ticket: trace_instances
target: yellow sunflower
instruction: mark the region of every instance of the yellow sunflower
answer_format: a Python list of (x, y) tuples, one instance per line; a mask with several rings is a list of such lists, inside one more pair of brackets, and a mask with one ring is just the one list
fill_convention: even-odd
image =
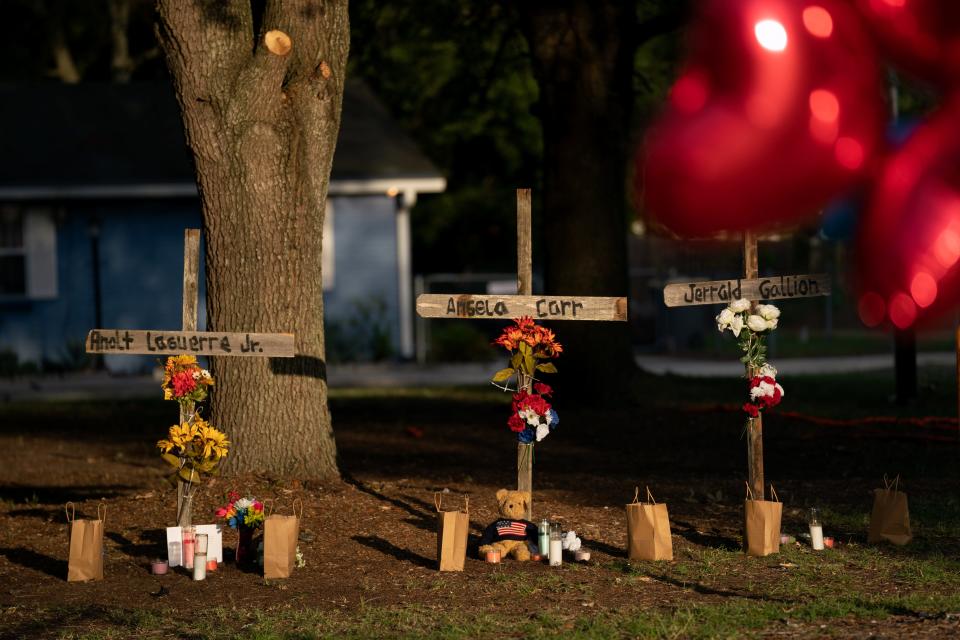
[(230, 445), (229, 441), (224, 433), (206, 424), (200, 430), (200, 436), (203, 441), (203, 456), (206, 460), (212, 457), (218, 460), (226, 456)]

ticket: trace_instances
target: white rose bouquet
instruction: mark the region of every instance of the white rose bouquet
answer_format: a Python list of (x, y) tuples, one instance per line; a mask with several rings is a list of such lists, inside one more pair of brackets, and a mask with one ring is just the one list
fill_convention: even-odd
[(765, 339), (766, 335), (777, 327), (780, 314), (780, 310), (773, 305), (759, 304), (753, 307), (750, 301), (742, 298), (732, 302), (716, 316), (717, 327), (721, 333), (730, 330), (737, 339), (744, 356), (740, 360), (755, 371), (760, 369), (766, 363), (766, 350)]

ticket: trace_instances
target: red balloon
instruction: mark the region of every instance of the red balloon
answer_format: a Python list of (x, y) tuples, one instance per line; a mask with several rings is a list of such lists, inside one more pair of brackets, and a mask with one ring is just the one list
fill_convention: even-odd
[(881, 170), (859, 229), (857, 252), (860, 316), (866, 325), (875, 326), (887, 319), (896, 327), (905, 328), (919, 321), (931, 319), (960, 301), (960, 159), (960, 94), (954, 94), (935, 115), (917, 129), (900, 149), (888, 158)]
[(956, 0), (857, 0), (858, 7), (884, 50), (893, 62), (913, 74), (942, 86), (955, 87), (960, 83), (960, 3)]
[(641, 199), (655, 219), (682, 236), (700, 236), (797, 220), (814, 215), (829, 199), (851, 186), (865, 174), (880, 143), (887, 112), (876, 51), (858, 14), (846, 0), (707, 0), (691, 29), (691, 52), (684, 71), (672, 88), (665, 112), (650, 130), (638, 164), (637, 184)]

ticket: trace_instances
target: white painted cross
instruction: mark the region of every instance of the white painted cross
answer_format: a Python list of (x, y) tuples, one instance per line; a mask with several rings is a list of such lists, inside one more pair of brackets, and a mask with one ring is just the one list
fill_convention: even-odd
[[(183, 296), (182, 307), (182, 331), (109, 329), (96, 329), (89, 331), (86, 340), (86, 353), (118, 355), (176, 355), (185, 354), (199, 356), (295, 357), (295, 335), (286, 333), (254, 333), (198, 332), (198, 294), (200, 229), (185, 229), (184, 240)], [(178, 486), (178, 525), (180, 525), (183, 486), (181, 481)], [(190, 409), (180, 407), (180, 423), (189, 420)]]
[[(669, 307), (715, 304), (727, 304), (741, 298), (746, 298), (755, 306), (761, 300), (788, 300), (805, 297), (828, 296), (831, 292), (831, 282), (828, 274), (781, 276), (758, 278), (757, 238), (752, 232), (745, 232), (743, 242), (744, 278), (719, 281), (672, 283), (664, 288), (664, 303)], [(754, 495), (764, 500), (764, 472), (762, 442), (762, 418), (759, 414), (756, 418), (748, 418), (747, 433), (748, 482)], [(749, 379), (756, 373), (747, 366), (746, 374)]]
[[(535, 320), (600, 321), (627, 321), (628, 313), (626, 297), (550, 296), (536, 296), (532, 294), (532, 206), (530, 189), (517, 189), (517, 295), (431, 294), (421, 294), (417, 299), (417, 314), (425, 318), (510, 320), (528, 315)], [(532, 492), (532, 474), (533, 444), (518, 443), (518, 490)], [(532, 519), (532, 498), (527, 508), (526, 519)]]

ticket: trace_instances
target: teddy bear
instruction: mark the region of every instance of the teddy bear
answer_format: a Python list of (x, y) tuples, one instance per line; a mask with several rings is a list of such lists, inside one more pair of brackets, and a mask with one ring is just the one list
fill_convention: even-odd
[(482, 558), (488, 551), (498, 551), (504, 558), (511, 555), (518, 561), (530, 560), (529, 542), (536, 543), (538, 533), (536, 524), (523, 519), (531, 499), (531, 492), (500, 490), (496, 494), (500, 518), (486, 528), (480, 541), (479, 552)]

